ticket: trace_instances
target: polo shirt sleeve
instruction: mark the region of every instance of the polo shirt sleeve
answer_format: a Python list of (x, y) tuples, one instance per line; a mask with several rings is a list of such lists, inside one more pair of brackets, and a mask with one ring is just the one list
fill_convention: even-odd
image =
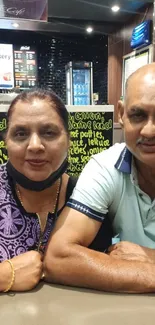
[(101, 222), (103, 221), (113, 200), (114, 194), (114, 185), (112, 173), (110, 173), (108, 162), (103, 164), (98, 161), (96, 157), (92, 157), (83, 170), (79, 178), (75, 188), (72, 195), (66, 205), (88, 216), (89, 217)]

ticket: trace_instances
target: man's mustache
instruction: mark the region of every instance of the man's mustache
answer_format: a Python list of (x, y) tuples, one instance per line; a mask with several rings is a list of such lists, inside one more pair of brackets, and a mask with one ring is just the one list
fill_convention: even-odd
[(142, 137), (140, 137), (136, 142), (137, 146), (139, 144), (147, 144), (148, 143), (155, 144), (155, 137), (154, 137), (150, 139)]

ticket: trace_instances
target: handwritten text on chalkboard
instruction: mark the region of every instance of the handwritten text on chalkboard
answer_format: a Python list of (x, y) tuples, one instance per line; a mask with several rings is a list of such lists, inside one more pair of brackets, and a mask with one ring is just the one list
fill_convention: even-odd
[(6, 146), (4, 140), (4, 132), (6, 131), (7, 127), (7, 122), (6, 113), (2, 112), (0, 112), (0, 164), (1, 164), (5, 163), (8, 159)]
[(70, 112), (69, 115), (69, 128), (71, 139), (71, 145), (69, 155), (69, 162), (68, 173), (71, 175), (79, 175), (85, 165), (93, 154), (96, 154), (108, 148), (112, 145), (113, 125), (113, 112)]

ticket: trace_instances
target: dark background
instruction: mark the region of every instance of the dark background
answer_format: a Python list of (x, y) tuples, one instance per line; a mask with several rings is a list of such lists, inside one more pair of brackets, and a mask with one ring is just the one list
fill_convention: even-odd
[(65, 65), (70, 61), (93, 61), (93, 67), (94, 87), (93, 92), (99, 92), (99, 103), (107, 103), (107, 77), (108, 55), (108, 37), (103, 35), (92, 35), (88, 36), (82, 35), (60, 35), (43, 34), (38, 32), (16, 31), (11, 31), (1, 30), (0, 37), (0, 43), (9, 43), (15, 45), (32, 45), (36, 47), (38, 60), (38, 87), (49, 89), (53, 89), (63, 100), (66, 104), (66, 86)]

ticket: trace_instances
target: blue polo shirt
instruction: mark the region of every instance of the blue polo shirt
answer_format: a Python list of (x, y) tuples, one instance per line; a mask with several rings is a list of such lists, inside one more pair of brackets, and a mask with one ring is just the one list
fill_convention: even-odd
[(127, 148), (124, 143), (116, 144), (108, 149), (98, 154), (93, 156), (83, 170), (72, 195), (67, 204), (70, 207), (81, 212), (89, 217), (101, 222), (106, 218), (110, 218), (114, 233), (119, 235), (121, 240), (129, 241), (152, 248), (155, 248), (155, 200), (153, 200), (144, 192), (139, 188), (137, 179), (136, 170), (133, 157), (131, 153)]

